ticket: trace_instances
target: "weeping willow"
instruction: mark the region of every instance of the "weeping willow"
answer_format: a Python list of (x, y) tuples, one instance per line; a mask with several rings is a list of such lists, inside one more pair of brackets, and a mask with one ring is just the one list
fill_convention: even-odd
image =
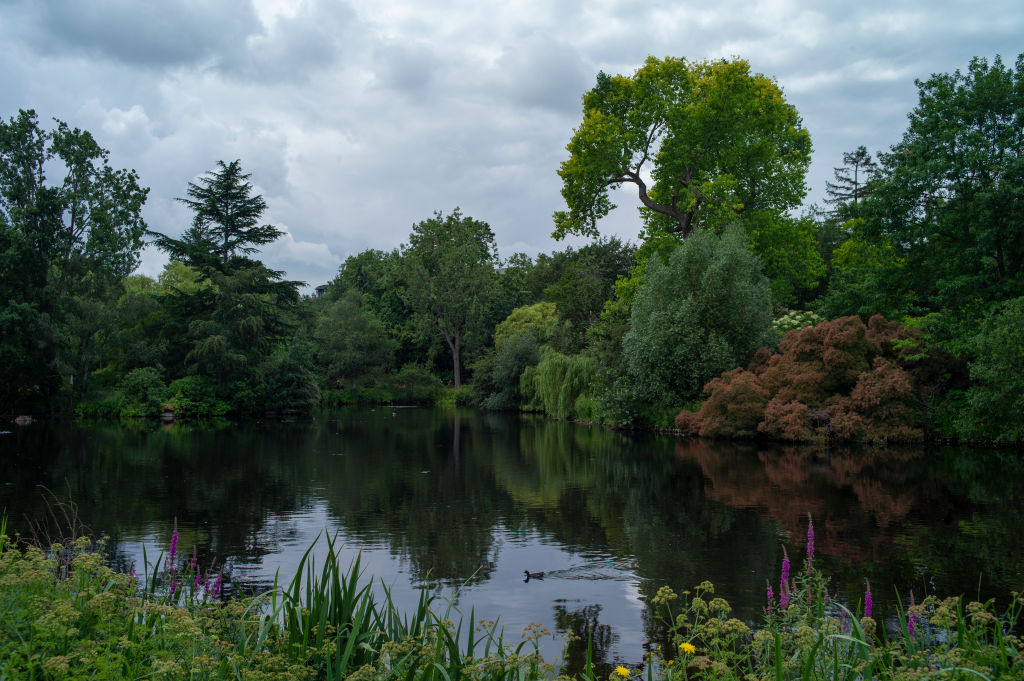
[(597, 367), (594, 358), (584, 355), (565, 355), (546, 348), (542, 352), (541, 361), (535, 366), (527, 367), (520, 379), (520, 389), (526, 401), (527, 409), (540, 410), (550, 415), (560, 418), (568, 418), (581, 415), (578, 408), (579, 402), (586, 394), (591, 386)]

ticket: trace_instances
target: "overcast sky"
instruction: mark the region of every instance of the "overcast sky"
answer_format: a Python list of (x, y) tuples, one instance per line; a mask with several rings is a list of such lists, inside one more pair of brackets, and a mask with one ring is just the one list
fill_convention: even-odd
[[(758, 72), (775, 77), (809, 129), (814, 145), (808, 202), (818, 201), (842, 153), (864, 143), (873, 152), (897, 142), (917, 97), (914, 79), (965, 68), (972, 56), (1001, 56), (1009, 65), (1024, 48), (1024, 4), (1021, 0), (836, 2), (818, 0), (619, 2), (612, 0), (365, 0), (357, 4), (338, 0), (0, 0), (0, 115), (9, 119), (20, 108), (34, 108), (47, 128), (54, 117), (92, 132), (117, 167), (135, 168), (151, 191), (144, 213), (150, 228), (177, 236), (190, 224), (190, 213), (173, 199), (184, 195), (187, 183), (220, 161), (238, 159), (268, 203), (267, 220), (288, 232), (263, 252), (264, 261), (312, 287), (330, 280), (345, 257), (369, 248), (391, 249), (406, 241), (413, 223), (455, 207), (492, 225), (502, 254), (551, 252), (566, 245), (551, 239), (551, 213), (563, 207), (557, 168), (567, 155), (564, 147), (581, 119), (581, 95), (593, 85), (597, 72), (632, 74), (648, 55), (703, 59), (741, 56)], [(601, 231), (635, 241), (640, 226), (635, 198), (623, 192)], [(145, 250), (141, 272), (156, 277), (165, 260), (158, 251)]]

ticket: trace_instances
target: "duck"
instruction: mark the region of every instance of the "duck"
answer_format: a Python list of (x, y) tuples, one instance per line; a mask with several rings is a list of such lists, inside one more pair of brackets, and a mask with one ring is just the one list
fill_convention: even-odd
[(524, 576), (525, 574), (524, 582), (528, 582), (531, 578), (541, 580), (543, 579), (545, 574), (543, 571), (539, 572), (531, 572), (527, 570), (524, 570)]

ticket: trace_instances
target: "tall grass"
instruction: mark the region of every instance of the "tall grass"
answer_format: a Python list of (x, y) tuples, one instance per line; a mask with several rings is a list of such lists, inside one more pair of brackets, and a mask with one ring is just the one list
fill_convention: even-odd
[(477, 679), (497, 678), (527, 681), (540, 678), (547, 669), (538, 652), (539, 631), (513, 648), (505, 644), (502, 629), (496, 622), (476, 626), (472, 609), (467, 620), (451, 601), (437, 598), (425, 587), (420, 590), (417, 604), (411, 613), (402, 613), (395, 604), (390, 588), (380, 581), (380, 596), (374, 593), (372, 580), (363, 580), (360, 556), (345, 570), (339, 563), (335, 537), (326, 536), (326, 553), (318, 569), (313, 554), (317, 541), (304, 552), (292, 582), (284, 588), (268, 591), (263, 623), (281, 621), (281, 637), (293, 659), (313, 666), (322, 679), (343, 679), (358, 671), (377, 679), (390, 678), (416, 679), (424, 681), (458, 681), (468, 676)]

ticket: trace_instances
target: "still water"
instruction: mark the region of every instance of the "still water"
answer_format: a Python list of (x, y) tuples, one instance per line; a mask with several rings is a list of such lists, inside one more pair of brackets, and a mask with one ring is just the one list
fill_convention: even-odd
[[(772, 447), (693, 441), (649, 434), (630, 434), (543, 418), (465, 411), (385, 407), (324, 412), (308, 423), (36, 423), (0, 436), (0, 462), (5, 472), (0, 499), (10, 518), (9, 530), (28, 531), (29, 521), (47, 516), (40, 485), (76, 503), (80, 519), (96, 535), (107, 535), (113, 563), (124, 568), (166, 548), (176, 517), (182, 553), (197, 549), (202, 564), (222, 563), (234, 592), (254, 593), (292, 577), (302, 553), (323, 532), (337, 535), (344, 565), (359, 556), (365, 573), (389, 587), (396, 601), (411, 608), (421, 587), (450, 599), (467, 618), (498, 620), (513, 643), (528, 624), (538, 622), (552, 632), (540, 643), (546, 659), (578, 664), (582, 648), (563, 650), (567, 632), (593, 640), (595, 657), (606, 663), (638, 664), (649, 641), (659, 639), (661, 627), (646, 603), (662, 584), (681, 592), (708, 578), (741, 619), (753, 622), (763, 608), (766, 579), (776, 584), (784, 545), (798, 565), (805, 549), (808, 513), (815, 519), (818, 565), (831, 574), (834, 594), (855, 605), (869, 577), (878, 611), (892, 613), (897, 591), (1005, 599), (1011, 590), (1024, 590), (1024, 466), (1020, 452), (955, 449)], [(523, 571), (546, 572), (544, 580), (523, 581)]]

